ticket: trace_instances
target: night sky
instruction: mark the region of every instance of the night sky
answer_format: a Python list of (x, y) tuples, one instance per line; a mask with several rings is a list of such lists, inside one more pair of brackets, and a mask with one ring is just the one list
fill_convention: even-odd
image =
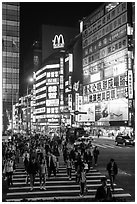
[(21, 54), (20, 67), (20, 96), (26, 93), (26, 86), (28, 78), (28, 77), (32, 75), (32, 70), (33, 66), (32, 61), (32, 46), (34, 41), (39, 39), (39, 30), (41, 25), (43, 24), (48, 25), (52, 25), (70, 27), (74, 27), (79, 28), (79, 20), (89, 15), (97, 8), (103, 3), (101, 2), (21, 2), (20, 13), (20, 36), (21, 34), (20, 43), (20, 50)]

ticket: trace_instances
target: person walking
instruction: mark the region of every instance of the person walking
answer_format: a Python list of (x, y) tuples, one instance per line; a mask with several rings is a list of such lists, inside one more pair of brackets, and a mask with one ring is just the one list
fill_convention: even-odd
[(118, 168), (116, 163), (113, 158), (111, 158), (109, 163), (108, 163), (106, 168), (108, 172), (110, 180), (112, 190), (114, 191), (114, 184), (115, 178), (118, 173)]
[(26, 152), (24, 152), (22, 157), (25, 169), (25, 171), (27, 174), (26, 179), (26, 183), (28, 183), (28, 178), (29, 176), (27, 172), (28, 168), (29, 160), (30, 156), (27, 150), (24, 151)]
[(27, 170), (28, 173), (30, 178), (30, 189), (32, 192), (34, 184), (35, 180), (35, 177), (38, 171), (38, 163), (36, 161), (35, 157), (32, 157), (29, 162)]
[(7, 182), (8, 186), (13, 185), (12, 176), (13, 178), (13, 169), (14, 163), (12, 159), (11, 158), (7, 158), (7, 160), (5, 162), (4, 168), (5, 174), (7, 178)]
[(71, 180), (71, 176), (72, 166), (72, 162), (69, 156), (68, 156), (66, 161), (67, 173), (67, 174), (69, 178), (69, 180)]
[(93, 151), (94, 161), (95, 166), (97, 166), (98, 159), (99, 151), (98, 147), (96, 146), (95, 146)]
[(95, 199), (96, 202), (103, 202), (112, 201), (112, 194), (110, 189), (111, 188), (107, 186), (107, 179), (108, 178), (104, 177), (101, 179), (101, 184), (102, 182), (101, 186), (98, 187), (96, 192)]
[(82, 169), (80, 175), (80, 197), (83, 197), (85, 192), (86, 189), (87, 191), (86, 180), (86, 171), (84, 169), (84, 165), (82, 165)]
[(45, 159), (42, 159), (40, 162), (39, 166), (39, 170), (40, 184), (40, 189), (43, 190), (41, 189), (46, 190), (46, 176), (48, 172), (47, 169), (47, 165)]
[(53, 153), (56, 157), (57, 163), (57, 173), (59, 170), (59, 160), (60, 154), (57, 142), (56, 141), (53, 147)]
[(49, 179), (50, 178), (52, 171), (54, 175), (55, 178), (56, 176), (56, 168), (57, 162), (55, 154), (54, 156), (49, 150), (47, 157), (47, 161), (48, 175)]

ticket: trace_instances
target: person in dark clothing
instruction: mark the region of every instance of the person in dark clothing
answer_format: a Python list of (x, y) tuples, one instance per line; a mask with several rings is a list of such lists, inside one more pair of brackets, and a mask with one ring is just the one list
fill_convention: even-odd
[(50, 178), (52, 171), (54, 175), (55, 178), (56, 176), (56, 172), (57, 160), (55, 155), (54, 155), (50, 152), (49, 151), (46, 159), (47, 161), (48, 176)]
[(30, 161), (29, 162), (27, 172), (29, 174), (30, 180), (30, 184), (31, 190), (30, 188), (31, 192), (33, 189), (35, 178), (36, 175), (39, 169), (38, 163), (36, 161), (35, 157), (32, 157)]
[(98, 187), (97, 192), (96, 190), (95, 201), (99, 202), (103, 202), (112, 201), (112, 194), (110, 189), (111, 188), (107, 186), (107, 178), (105, 177), (104, 176), (101, 180), (102, 185)]
[(94, 161), (95, 166), (97, 166), (98, 157), (99, 153), (99, 150), (97, 146), (96, 145), (93, 151)]
[(107, 165), (107, 169), (109, 176), (111, 184), (111, 187), (114, 192), (114, 184), (115, 178), (118, 173), (118, 168), (116, 162), (115, 163), (114, 159), (110, 159), (110, 161)]

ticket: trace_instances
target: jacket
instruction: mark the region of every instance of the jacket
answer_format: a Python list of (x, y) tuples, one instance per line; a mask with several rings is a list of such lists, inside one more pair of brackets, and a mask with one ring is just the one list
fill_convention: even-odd
[(109, 201), (113, 198), (112, 197), (111, 191), (109, 187), (106, 187), (106, 191), (105, 189), (102, 185), (100, 186), (99, 186), (96, 192), (95, 199), (97, 201), (101, 201), (99, 202), (104, 201)]
[(36, 174), (37, 173), (39, 168), (38, 169), (38, 165), (37, 162), (33, 163), (30, 161), (28, 165), (28, 166), (27, 170), (28, 174)]
[[(116, 163), (114, 161), (113, 166), (113, 171), (114, 175), (117, 175), (118, 171), (118, 168)], [(107, 165), (107, 170), (110, 176), (112, 169), (112, 163), (110, 161)]]

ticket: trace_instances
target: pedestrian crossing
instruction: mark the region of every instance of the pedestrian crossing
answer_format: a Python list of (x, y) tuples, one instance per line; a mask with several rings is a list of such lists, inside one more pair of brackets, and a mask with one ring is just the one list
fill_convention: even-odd
[(120, 145), (122, 146), (117, 146), (114, 144), (105, 144), (96, 142), (92, 142), (93, 147), (94, 146), (98, 146), (99, 148), (108, 149), (108, 148), (113, 149), (117, 149), (126, 148), (129, 149), (127, 148), (132, 148), (132, 146), (124, 146)]
[[(86, 201), (93, 201), (97, 189), (101, 184), (101, 178), (105, 176), (101, 174), (101, 173), (92, 167), (90, 171), (87, 174), (87, 185), (88, 191), (84, 197), (84, 198), (79, 197), (80, 189), (79, 185), (80, 184), (76, 183), (74, 168), (72, 171), (72, 178), (70, 181), (68, 178), (65, 166), (62, 162), (59, 168), (59, 172), (57, 173), (56, 177), (51, 177), (49, 180), (47, 177), (46, 186), (46, 190), (40, 190), (40, 184), (38, 175), (36, 176), (35, 183), (33, 191), (30, 191), (30, 187), (29, 182), (27, 185), (26, 182), (26, 173), (22, 163), (22, 166), (19, 165), (16, 169), (13, 176), (13, 185), (10, 187), (6, 197), (6, 202), (12, 202), (12, 201), (16, 202), (25, 201), (23, 202), (36, 201), (59, 201), (61, 202), (66, 201), (70, 202), (71, 201), (81, 201), (79, 200), (83, 199)], [(124, 190), (120, 187), (119, 187), (115, 184), (114, 183), (115, 189), (113, 195), (113, 197), (118, 198), (124, 198), (127, 200), (126, 201), (131, 199), (131, 195), (127, 193), (124, 193)], [(110, 185), (110, 182), (108, 178), (108, 185)]]

